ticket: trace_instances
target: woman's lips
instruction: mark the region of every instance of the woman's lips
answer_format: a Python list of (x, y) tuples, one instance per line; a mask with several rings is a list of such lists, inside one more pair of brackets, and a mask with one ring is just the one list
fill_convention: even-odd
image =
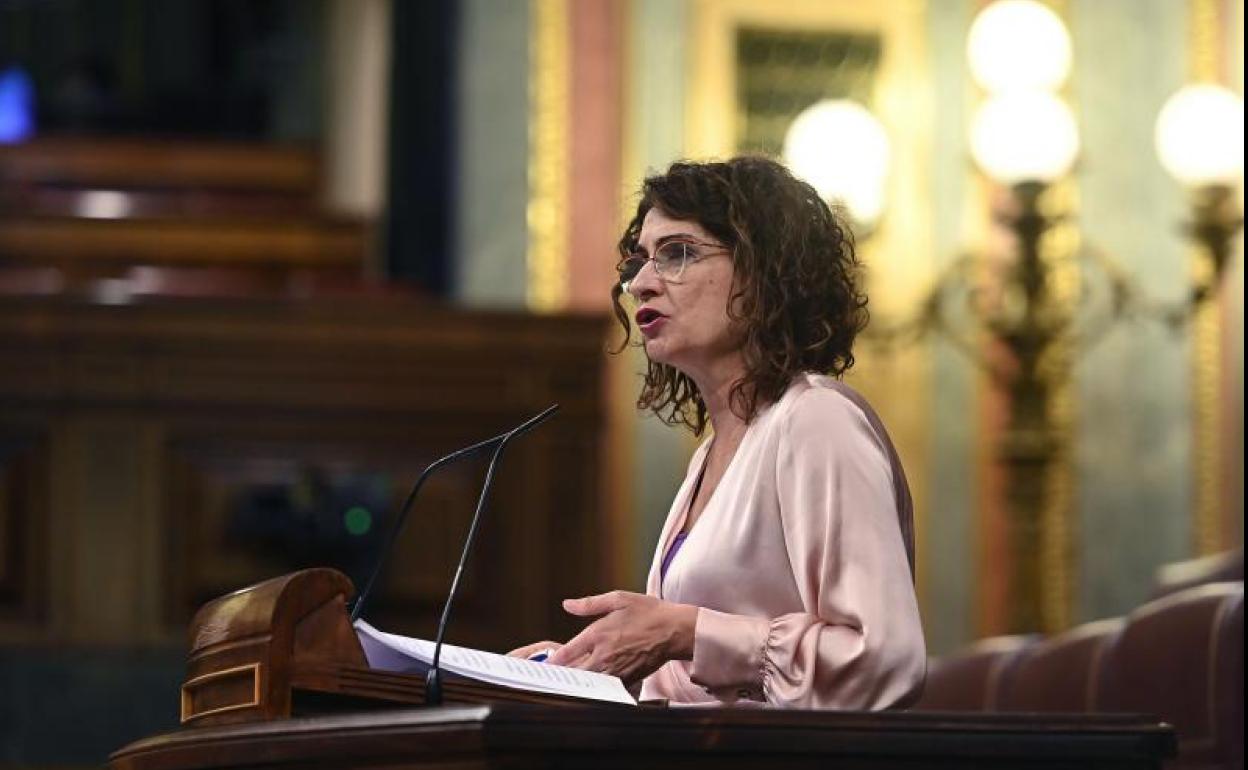
[(651, 338), (657, 335), (662, 326), (667, 320), (666, 316), (652, 309), (644, 308), (636, 312), (635, 319), (642, 334), (647, 338)]

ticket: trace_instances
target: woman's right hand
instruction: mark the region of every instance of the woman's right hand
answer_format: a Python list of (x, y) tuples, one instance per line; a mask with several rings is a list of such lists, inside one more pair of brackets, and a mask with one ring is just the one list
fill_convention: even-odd
[(545, 650), (552, 652), (559, 649), (563, 646), (561, 643), (550, 641), (542, 641), (517, 648), (507, 653), (508, 656), (528, 659), (534, 655)]

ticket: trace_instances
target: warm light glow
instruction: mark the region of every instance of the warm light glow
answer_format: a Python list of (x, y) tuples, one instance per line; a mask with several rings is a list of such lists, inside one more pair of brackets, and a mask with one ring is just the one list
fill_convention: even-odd
[(968, 38), (967, 53), (970, 67), (975, 80), (990, 93), (1032, 89), (1052, 90), (1060, 87), (1069, 74), (1071, 66), (1071, 42), (1066, 29), (1059, 17), (1048, 7), (1032, 0), (1000, 0), (981, 11), (972, 24)]
[(1029, 181), (1052, 182), (1068, 173), (1078, 155), (1079, 141), (1074, 117), (1067, 105), (1051, 93), (1038, 92), (1014, 93), (993, 97), (982, 105), (974, 118), (971, 137), (972, 154), (976, 162), (987, 175), (1000, 183), (1013, 184)]
[(133, 208), (130, 196), (124, 192), (108, 190), (93, 190), (82, 193), (77, 199), (74, 212), (81, 217), (96, 219), (121, 219), (129, 216)]
[(1244, 103), (1242, 97), (1223, 87), (1205, 84), (1186, 86), (1171, 96), (1164, 105), (1158, 117), (1155, 132), (1156, 149), (1162, 164), (1170, 174), (1184, 184), (1195, 186), (1218, 184), (1232, 184), (1242, 177), (1244, 166)]
[(876, 222), (883, 212), (890, 155), (889, 139), (882, 124), (863, 106), (849, 100), (823, 100), (809, 107), (796, 118), (786, 133), (783, 151), (784, 160), (794, 174), (811, 184), (825, 201), (842, 203), (859, 225), (868, 226)]

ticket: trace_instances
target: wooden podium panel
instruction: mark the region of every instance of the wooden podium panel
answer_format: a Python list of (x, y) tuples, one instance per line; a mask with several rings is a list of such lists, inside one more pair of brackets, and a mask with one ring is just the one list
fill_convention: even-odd
[(928, 768), (1095, 768), (1102, 770), (1161, 768), (1163, 758), (1173, 755), (1174, 737), (1168, 726), (1135, 716), (826, 712), (741, 709), (562, 707), (499, 704), (491, 705), (377, 711), (184, 730), (140, 740), (113, 754), (111, 770), (190, 770), (198, 768), (650, 768)]
[(419, 677), (370, 669), (349, 623), (346, 608), (354, 589), (347, 577), (331, 569), (308, 569), (260, 583), (211, 601), (197, 613), (189, 629), (188, 679), (182, 686), (182, 730), (138, 741), (113, 754), (113, 770), (191, 770), (195, 768), (358, 768), (681, 767), (827, 767), (900, 768), (905, 767), (1156, 768), (1176, 750), (1173, 729), (1136, 715), (1091, 715), (793, 711), (759, 708), (630, 707), (565, 699), (555, 705), (514, 701), (537, 695), (468, 681), (457, 691), (448, 679), (447, 706), (411, 708), (421, 700)]
[[(220, 725), (331, 713), (387, 705), (394, 707), (425, 703), (424, 676), (371, 669), (348, 617), (348, 603), (355, 593), (349, 578), (336, 570), (321, 568), (300, 571), (244, 588), (206, 604), (192, 619), (186, 680), (181, 689), (181, 723), (185, 726)], [(558, 704), (586, 702), (578, 698), (510, 689), (448, 674), (443, 697), (447, 704), (517, 703)]]
[(757, 767), (966, 768), (1156, 768), (1176, 751), (1173, 729), (1147, 717), (1124, 715), (816, 712), (757, 708), (633, 707), (565, 699), (555, 705), (515, 701), (537, 695), (471, 681), (457, 691), (448, 678), (447, 700), (458, 705), (412, 708), (420, 699), (419, 677), (370, 669), (348, 619), (347, 605), (355, 590), (346, 575), (320, 567), (293, 573), (236, 591), (203, 606), (189, 628), (188, 680), (182, 686), (182, 729), (133, 743), (112, 755), (113, 770), (191, 770), (197, 768), (461, 768), (582, 767), (623, 768)]

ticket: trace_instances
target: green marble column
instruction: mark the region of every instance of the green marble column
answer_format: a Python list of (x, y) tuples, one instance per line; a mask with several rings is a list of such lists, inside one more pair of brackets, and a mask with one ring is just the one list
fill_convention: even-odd
[(464, 0), (461, 5), (458, 75), (459, 82), (456, 218), (453, 231), (455, 256), (451, 282), (453, 299), (465, 305), (479, 307), (523, 308), (526, 301), (526, 278), (528, 170), (529, 3), (520, 1)]
[[(1192, 449), (1191, 359), (1186, 335), (1171, 333), (1154, 323), (1120, 324), (1097, 348), (1084, 354), (1077, 371), (1076, 621), (1123, 614), (1147, 597), (1157, 565), (1190, 556), (1193, 464)], [(1082, 0), (1071, 3), (1068, 16), (1074, 45), (1073, 101), (1081, 131), (1082, 158), (1077, 171), (1080, 228), (1084, 242), (1107, 250), (1151, 295), (1176, 301), (1183, 296), (1188, 280), (1187, 250), (1178, 228), (1185, 215), (1183, 192), (1158, 163), (1153, 145), (1154, 120), (1165, 99), (1186, 81), (1186, 3), (1173, 0)]]
[[(625, 82), (627, 106), (626, 164), (624, 179), (635, 187), (644, 174), (660, 171), (683, 155), (688, 11), (686, 3), (669, 0), (635, 0), (631, 5)], [(643, 587), (663, 521), (684, 474), (692, 446), (687, 432), (664, 425), (654, 417), (639, 415), (634, 434), (634, 475), (632, 495), (636, 527), (630, 562), (634, 565), (635, 587)], [(630, 372), (636, 372), (624, 390), (631, 398), (640, 388), (640, 374), (646, 368), (643, 353), (631, 350)]]
[[(977, 439), (975, 376), (973, 367), (961, 352), (937, 338), (931, 345), (932, 361), (931, 469), (928, 474), (928, 509), (925, 539), (919, 545), (919, 558), (923, 563), (924, 626), (931, 655), (945, 654), (972, 639), (975, 630), (976, 568), (976, 505), (975, 450)], [(932, 168), (929, 189), (932, 208), (933, 253), (943, 266), (955, 258), (965, 246), (964, 213), (972, 168), (965, 148), (968, 131), (967, 104), (974, 98), (965, 61), (965, 39), (975, 9), (969, 0), (947, 0), (929, 5), (927, 39), (934, 109)]]

